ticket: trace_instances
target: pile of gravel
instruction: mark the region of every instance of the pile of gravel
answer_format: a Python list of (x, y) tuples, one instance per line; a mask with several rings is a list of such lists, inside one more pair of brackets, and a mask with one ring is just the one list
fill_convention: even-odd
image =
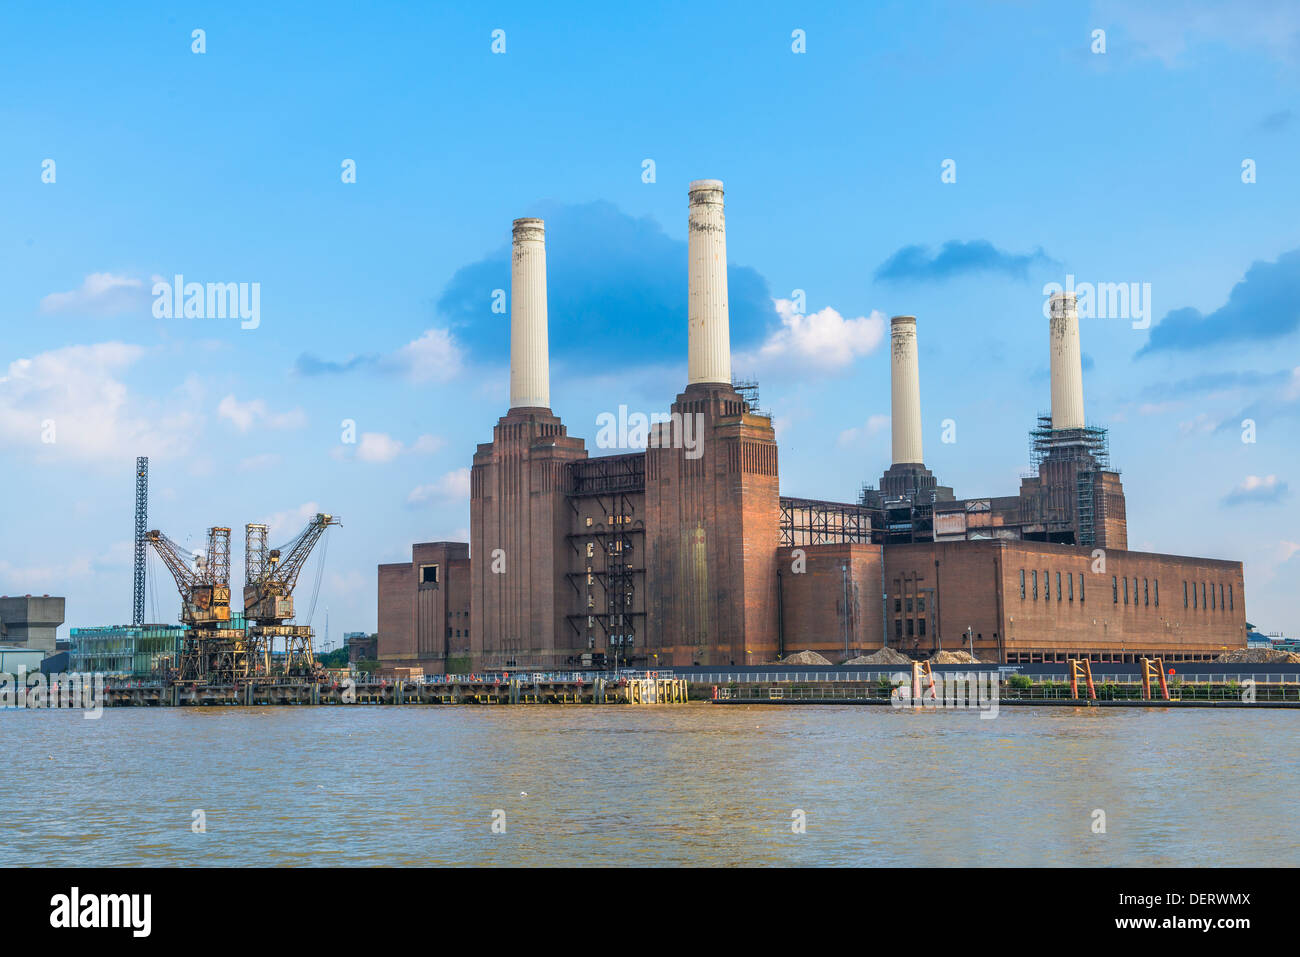
[(828, 666), (832, 664), (827, 658), (813, 651), (805, 650), (794, 654), (790, 655), (779, 661), (773, 662), (773, 664), (790, 665), (826, 665)]
[(981, 663), (979, 659), (975, 657), (968, 652), (959, 650), (955, 651), (946, 650), (942, 650), (933, 654), (929, 660), (932, 664), (968, 664)]
[(841, 663), (847, 666), (872, 665), (882, 664), (893, 665), (912, 665), (912, 659), (890, 647), (885, 647), (869, 655), (858, 656)]
[(1217, 661), (1228, 663), (1284, 663), (1291, 664), (1300, 663), (1300, 654), (1286, 651), (1264, 648), (1242, 648), (1233, 650), (1217, 657)]

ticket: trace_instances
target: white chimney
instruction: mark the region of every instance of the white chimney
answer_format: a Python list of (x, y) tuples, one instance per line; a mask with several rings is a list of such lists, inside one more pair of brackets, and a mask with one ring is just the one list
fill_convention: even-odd
[(689, 186), (688, 288), (688, 383), (731, 383), (725, 228), (722, 181), (717, 180), (697, 180)]
[(536, 218), (514, 219), (511, 283), (511, 325), (510, 408), (549, 408), (548, 321), (544, 221)]
[(893, 464), (923, 464), (922, 435), (916, 329), (916, 318), (911, 316), (896, 316), (891, 319), (891, 435)]
[(1050, 360), (1052, 429), (1079, 429), (1085, 426), (1081, 358), (1076, 296), (1072, 293), (1058, 293), (1052, 297), (1050, 304)]

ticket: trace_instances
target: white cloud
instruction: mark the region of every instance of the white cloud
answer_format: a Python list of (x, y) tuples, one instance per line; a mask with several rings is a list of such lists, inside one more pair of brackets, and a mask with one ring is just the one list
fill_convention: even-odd
[(78, 312), (89, 315), (104, 316), (116, 314), (132, 308), (145, 305), (150, 301), (143, 280), (103, 273), (93, 273), (86, 276), (80, 288), (69, 292), (53, 293), (42, 298), (40, 308), (43, 313)]
[(1292, 0), (1249, 0), (1245, 2), (1227, 3), (1220, 0), (1147, 0), (1139, 4), (1108, 0), (1097, 5), (1098, 26), (1110, 24), (1118, 27), (1121, 35), (1131, 40), (1142, 55), (1158, 59), (1170, 68), (1185, 60), (1188, 49), (1204, 44), (1214, 44), (1245, 52), (1259, 52), (1279, 60), (1294, 62), (1300, 49), (1300, 10)]
[(265, 453), (243, 458), (238, 465), (239, 471), (258, 471), (273, 467), (280, 463), (281, 457), (274, 453)]
[(809, 315), (798, 314), (791, 300), (779, 299), (774, 301), (774, 307), (780, 317), (781, 327), (770, 334), (755, 356), (748, 358), (751, 363), (792, 365), (821, 370), (841, 370), (856, 358), (874, 351), (883, 341), (886, 324), (884, 315), (874, 310), (870, 316), (847, 319), (830, 306)]
[(306, 416), (302, 409), (298, 408), (282, 413), (269, 413), (265, 402), (261, 399), (253, 399), (242, 403), (231, 394), (224, 397), (220, 402), (217, 409), (219, 417), (230, 420), (240, 432), (247, 432), (256, 424), (272, 429), (287, 429), (300, 428), (306, 425)]
[(371, 463), (388, 463), (405, 454), (430, 454), (439, 450), (446, 444), (442, 438), (429, 434), (422, 434), (410, 446), (386, 433), (374, 432), (364, 432), (355, 447), (340, 445), (331, 450), (331, 456), (337, 460), (344, 461), (351, 459)]
[(368, 432), (362, 434), (356, 450), (356, 458), (361, 461), (373, 463), (384, 463), (392, 461), (403, 451), (403, 443), (384, 433), (374, 433)]
[(302, 504), (296, 508), (278, 512), (260, 520), (261, 523), (269, 526), (268, 534), (273, 543), (286, 541), (300, 532), (307, 522), (322, 510), (314, 500)]
[(114, 341), (90, 345), (69, 346), (13, 361), (0, 377), (0, 443), (42, 451), (53, 457), (116, 460), (125, 455), (177, 456), (188, 452), (201, 420), (191, 384), (186, 382), (161, 404), (133, 397), (120, 377), (146, 353), (143, 348)]
[(470, 494), (470, 470), (467, 466), (447, 473), (434, 483), (418, 486), (408, 495), (407, 503), (414, 506), (446, 502), (460, 502), (468, 499)]
[(875, 436), (889, 429), (891, 422), (890, 416), (886, 414), (875, 414), (869, 417), (864, 426), (851, 428), (842, 431), (837, 440), (839, 445), (846, 446), (855, 444), (862, 439)]
[(1266, 476), (1249, 475), (1225, 497), (1224, 503), (1230, 505), (1251, 503), (1268, 504), (1279, 502), (1289, 494), (1288, 484), (1271, 474)]
[(1180, 422), (1178, 426), (1181, 433), (1185, 435), (1212, 433), (1218, 426), (1219, 420), (1203, 412), (1198, 414), (1191, 420)]
[(411, 447), (411, 452), (422, 454), (429, 454), (438, 451), (444, 447), (445, 441), (440, 437), (429, 434), (422, 434)]
[(400, 348), (384, 360), (384, 365), (404, 374), (416, 382), (445, 382), (456, 376), (462, 368), (463, 353), (448, 329), (428, 329), (421, 337)]

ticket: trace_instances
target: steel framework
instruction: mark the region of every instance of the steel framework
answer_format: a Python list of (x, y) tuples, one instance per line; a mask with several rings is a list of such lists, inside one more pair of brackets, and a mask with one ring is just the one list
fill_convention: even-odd
[(230, 627), (230, 528), (213, 527), (208, 530), (207, 548), (204, 553), (192, 558), (181, 546), (157, 530), (148, 531), (145, 539), (156, 551), (174, 579), (182, 599), (181, 621), (187, 626), (174, 676), (184, 682), (230, 685), (248, 679), (255, 671), (255, 662), (244, 630)]
[(134, 562), (132, 624), (137, 626), (144, 625), (147, 564), (147, 541), (148, 457), (141, 456), (136, 459), (135, 495)]
[(857, 543), (869, 545), (872, 541), (872, 509), (862, 505), (785, 497), (780, 497), (780, 546), (789, 546)]
[(268, 525), (250, 522), (245, 528), (245, 568), (244, 613), (248, 623), (248, 638), (254, 650), (269, 662), (275, 638), (283, 638), (285, 642), (284, 674), (310, 677), (317, 669), (312, 643), (311, 626), (285, 624), (295, 617), (293, 593), (299, 576), (308, 558), (329, 527), (342, 524), (338, 517), (319, 512), (290, 543), (278, 549), (268, 549)]

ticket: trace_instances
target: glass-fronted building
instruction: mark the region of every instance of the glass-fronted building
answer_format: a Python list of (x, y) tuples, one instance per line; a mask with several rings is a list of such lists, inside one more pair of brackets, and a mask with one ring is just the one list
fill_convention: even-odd
[(118, 676), (146, 676), (156, 669), (160, 658), (167, 656), (174, 660), (179, 652), (186, 629), (182, 626), (150, 624), (141, 626), (101, 626), (70, 629), (70, 670), (74, 672), (97, 673)]

